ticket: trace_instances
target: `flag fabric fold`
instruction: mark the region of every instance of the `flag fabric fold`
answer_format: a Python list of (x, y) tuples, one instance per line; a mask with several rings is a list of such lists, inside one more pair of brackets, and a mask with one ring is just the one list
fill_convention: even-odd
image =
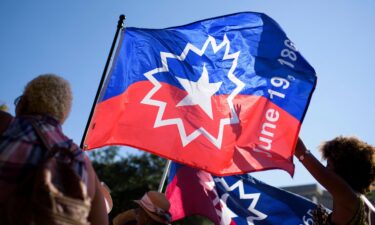
[(254, 178), (248, 174), (219, 177), (213, 176), (207, 172), (172, 162), (166, 194), (171, 204), (170, 211), (172, 215), (172, 220), (175, 221), (191, 215), (200, 215), (209, 219), (216, 225), (272, 225), (276, 224), (281, 225), (306, 225), (313, 224), (312, 217), (312, 212), (318, 205), (302, 197), (286, 191), (266, 184)]
[(182, 163), (205, 170), (217, 175), (229, 175), (276, 168), (283, 169), (292, 175), (294, 171), (293, 153), (300, 127), (316, 83), (315, 71), (302, 56), (276, 22), (264, 14), (260, 13), (244, 12), (200, 21), (183, 26), (161, 29), (126, 28), (121, 37), (111, 71), (107, 78), (94, 112), (84, 144), (89, 149), (110, 145), (128, 145)]

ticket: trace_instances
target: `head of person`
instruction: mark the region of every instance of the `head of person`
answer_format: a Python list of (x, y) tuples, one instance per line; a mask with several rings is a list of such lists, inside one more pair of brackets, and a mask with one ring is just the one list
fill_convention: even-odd
[(8, 108), (6, 104), (0, 104), (0, 111), (8, 112)]
[(43, 74), (30, 81), (26, 86), (22, 94), (15, 103), (16, 105), (16, 116), (28, 115), (37, 114), (48, 115), (53, 117), (58, 120), (61, 124), (65, 121), (68, 116), (71, 109), (72, 101), (72, 94), (71, 90), (70, 85), (66, 80), (56, 75), (52, 74)]
[(3, 134), (10, 124), (13, 118), (13, 116), (12, 115), (8, 113), (8, 109), (6, 105), (4, 104), (2, 105), (0, 105), (0, 137)]
[(137, 225), (147, 225), (145, 224), (155, 225), (170, 224), (171, 220), (171, 215), (169, 212), (170, 204), (165, 195), (162, 193), (155, 191), (150, 191), (145, 193), (143, 197), (139, 200), (134, 201), (140, 206), (136, 214)]
[(375, 167), (374, 162), (375, 154), (375, 147), (366, 143), (355, 137), (347, 137), (339, 136), (330, 141), (324, 142), (320, 148), (323, 158), (327, 160), (327, 167), (332, 170), (348, 183), (354, 191), (361, 193), (366, 193), (369, 189), (375, 178)]

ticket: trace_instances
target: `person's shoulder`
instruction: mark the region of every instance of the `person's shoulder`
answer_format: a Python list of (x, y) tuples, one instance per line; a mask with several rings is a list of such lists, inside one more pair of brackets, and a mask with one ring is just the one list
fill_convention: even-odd
[(0, 135), (5, 132), (10, 125), (13, 119), (13, 117), (10, 113), (0, 110)]
[(35, 135), (33, 135), (33, 130), (31, 125), (28, 121), (23, 118), (17, 117), (12, 117), (3, 133), (2, 133), (5, 137), (6, 139), (10, 139), (14, 141), (21, 141), (30, 142), (30, 143), (35, 141)]
[(6, 120), (12, 120), (13, 118), (13, 116), (9, 113), (5, 111), (1, 110), (0, 111), (0, 119), (3, 120), (3, 119)]

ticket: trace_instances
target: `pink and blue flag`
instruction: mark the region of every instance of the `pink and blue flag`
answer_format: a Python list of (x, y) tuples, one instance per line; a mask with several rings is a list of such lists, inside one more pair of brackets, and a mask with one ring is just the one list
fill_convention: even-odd
[(213, 176), (207, 172), (172, 162), (166, 194), (171, 204), (170, 211), (172, 215), (172, 222), (193, 215), (200, 215), (209, 219), (216, 225), (308, 225), (313, 224), (312, 211), (318, 206), (309, 200), (302, 197), (278, 188), (268, 185), (254, 178), (248, 174), (219, 177)]
[(200, 21), (183, 26), (161, 29), (126, 28), (122, 33), (112, 67), (95, 108), (84, 144), (89, 149), (110, 145), (128, 145), (182, 163), (205, 170), (217, 175), (228, 175), (279, 168), (294, 174), (293, 152), (301, 125), (316, 83), (315, 71), (302, 56), (277, 23), (269, 17), (261, 13), (244, 12)]

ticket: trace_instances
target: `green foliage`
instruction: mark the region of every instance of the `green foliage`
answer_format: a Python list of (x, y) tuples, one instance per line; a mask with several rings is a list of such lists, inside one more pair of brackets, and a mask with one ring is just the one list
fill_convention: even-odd
[[(116, 146), (112, 146), (107, 148), (90, 152), (89, 156), (93, 163), (93, 165), (100, 180), (107, 184), (111, 190), (111, 194), (114, 205), (109, 217), (110, 221), (119, 213), (132, 208), (136, 208), (137, 206), (133, 201), (142, 197), (144, 193), (150, 190), (157, 190), (159, 185), (166, 162), (166, 160), (157, 156), (151, 154), (145, 153), (134, 155), (122, 156), (119, 154), (121, 150)], [(193, 216), (174, 222), (173, 225), (211, 225), (212, 223), (208, 220), (202, 217), (197, 216)]]
[(99, 150), (89, 152), (89, 156), (92, 161), (99, 164), (111, 164), (115, 162), (116, 158), (117, 156), (118, 158), (118, 154), (120, 147), (118, 146), (110, 146), (106, 148)]
[(110, 148), (95, 151), (89, 156), (93, 161), (93, 165), (99, 178), (111, 188), (111, 194), (114, 204), (114, 206), (109, 216), (111, 220), (115, 216), (119, 213), (128, 209), (135, 208), (136, 204), (132, 201), (141, 198), (146, 191), (151, 190), (157, 190), (164, 166), (165, 160), (157, 156), (145, 153), (138, 155), (130, 155), (125, 158), (118, 155), (119, 147), (108, 147)]

